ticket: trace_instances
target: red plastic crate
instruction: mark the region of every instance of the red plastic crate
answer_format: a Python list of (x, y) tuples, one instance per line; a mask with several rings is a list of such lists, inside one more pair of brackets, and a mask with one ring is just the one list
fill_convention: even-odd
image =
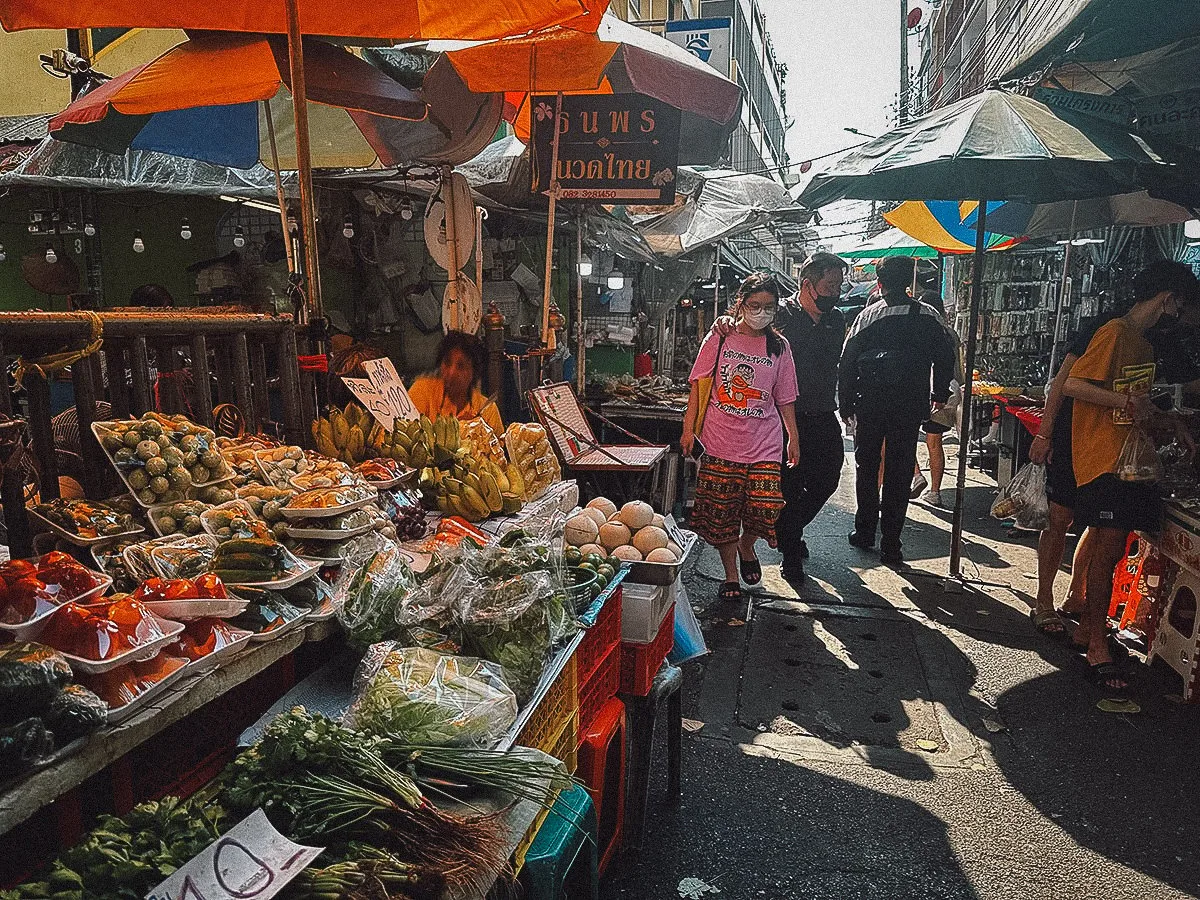
[(586, 684), (581, 683), (579, 687), (581, 734), (589, 727), (608, 700), (616, 696), (621, 686), (621, 651), (619, 645), (614, 645), (599, 664)]
[(606, 600), (594, 624), (586, 630), (585, 635), (576, 652), (578, 679), (582, 695), (583, 686), (589, 681), (613, 648), (617, 647), (621, 640), (622, 606), (622, 586), (619, 585)]
[(623, 827), (626, 787), (626, 709), (619, 699), (611, 698), (601, 708), (592, 724), (580, 733), (581, 741), (578, 757), (577, 778), (585, 784), (596, 808), (598, 829), (599, 873), (603, 874), (607, 866), (620, 847)]
[(638, 644), (622, 642), (620, 645), (621, 665), (620, 692), (636, 696), (646, 696), (649, 692), (654, 678), (673, 646), (674, 634), (674, 603), (668, 610), (658, 634), (651, 644)]

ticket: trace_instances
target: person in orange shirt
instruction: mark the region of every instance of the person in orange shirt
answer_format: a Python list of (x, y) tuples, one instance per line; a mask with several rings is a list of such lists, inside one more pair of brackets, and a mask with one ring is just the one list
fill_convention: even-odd
[(445, 415), (468, 421), (479, 418), (486, 422), (498, 436), (503, 434), (504, 426), (496, 404), (483, 393), (481, 386), (487, 363), (486, 349), (479, 338), (461, 331), (451, 331), (446, 334), (438, 348), (435, 372), (420, 376), (410, 386), (409, 395), (418, 412), (432, 419)]
[[(1073, 640), (1086, 654), (1091, 679), (1101, 688), (1118, 693), (1129, 687), (1125, 675), (1114, 660), (1105, 628), (1115, 570), (1124, 554), (1127, 535), (1132, 530), (1157, 531), (1161, 528), (1162, 503), (1156, 484), (1117, 470), (1123, 447), (1134, 428), (1177, 427), (1148, 398), (1156, 374), (1155, 353), (1145, 334), (1152, 327), (1178, 320), (1183, 304), (1198, 291), (1197, 279), (1188, 266), (1164, 260), (1148, 267), (1133, 280), (1134, 305), (1128, 313), (1107, 323), (1096, 332), (1063, 385), (1063, 393), (1074, 400), (1072, 420), (1072, 461), (1078, 486), (1075, 497), (1074, 522), (1092, 531), (1086, 586), (1086, 606)], [(1190, 444), (1185, 430), (1180, 437)]]

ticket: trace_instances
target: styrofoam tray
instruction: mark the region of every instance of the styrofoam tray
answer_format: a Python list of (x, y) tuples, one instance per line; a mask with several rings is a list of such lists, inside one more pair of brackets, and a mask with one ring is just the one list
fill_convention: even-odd
[(39, 513), (31, 506), (27, 511), (32, 517), (58, 537), (67, 542), (82, 547), (90, 547), (146, 533), (145, 528), (135, 523), (133, 529), (113, 535), (106, 535), (93, 538), (88, 538), (80, 536), (63, 528)]
[(289, 525), (286, 529), (289, 536), (296, 539), (305, 540), (309, 539), (336, 541), (356, 537), (375, 529), (379, 523), (371, 522), (355, 528), (342, 530), (328, 529), (310, 529), (296, 528)]
[(168, 561), (159, 558), (162, 551), (187, 545), (200, 552), (210, 551), (206, 565), (211, 563), (212, 557), (218, 543), (217, 539), (207, 534), (184, 537), (170, 543), (165, 543), (152, 547), (149, 552), (150, 559), (160, 577), (170, 580), (179, 577), (177, 569), (172, 567)]
[(240, 614), (246, 607), (249, 601), (236, 598), (190, 598), (170, 600), (143, 601), (143, 605), (157, 616), (178, 621), (188, 621), (194, 619), (210, 617), (217, 618), (229, 618)]
[[(252, 522), (261, 522), (260, 517), (256, 515), (247, 501), (243, 499), (235, 499), (213, 506), (200, 515), (201, 525), (205, 533), (221, 541), (222, 537), (217, 535), (210, 521), (212, 514), (218, 511), (236, 511), (240, 513), (241, 517)], [(246, 534), (233, 534), (230, 539), (245, 537), (254, 537), (252, 533)]]
[(194, 671), (192, 661), (186, 661), (184, 665), (152, 686), (128, 703), (115, 709), (109, 707), (108, 725), (116, 725), (128, 719), (145, 707), (149, 702), (162, 694), (173, 684), (186, 674)]
[(346, 513), (372, 504), (377, 502), (377, 496), (369, 496), (348, 504), (340, 506), (318, 509), (300, 509), (283, 506), (280, 511), (284, 518), (291, 520), (314, 518), (326, 518)]
[(265, 632), (255, 632), (250, 639), (253, 642), (258, 643), (276, 639), (290, 632), (303, 623), (309, 620), (311, 613), (306, 610), (302, 610), (302, 614), (296, 618), (271, 631)]
[(84, 603), (106, 591), (113, 583), (112, 577), (106, 574), (91, 570), (96, 577), (99, 583), (91, 589), (70, 600), (57, 605), (38, 616), (23, 623), (15, 624), (0, 624), (0, 630), (10, 635), (17, 641), (31, 640), (41, 632), (52, 615), (64, 604), (68, 602)]
[(161, 648), (170, 643), (184, 630), (183, 623), (166, 620), (156, 616), (164, 633), (162, 637), (154, 639), (140, 646), (106, 660), (93, 660), (60, 651), (75, 672), (90, 675), (99, 675), (125, 664), (144, 661), (154, 657)]
[(224, 647), (196, 660), (189, 660), (186, 668), (194, 674), (204, 674), (215, 669), (247, 647), (255, 633), (244, 629), (236, 629), (243, 633), (229, 644)]
[[(137, 503), (144, 508), (161, 505), (163, 501), (151, 504), (144, 503), (138, 498), (137, 493), (128, 482), (127, 477), (129, 471), (139, 466), (130, 467), (119, 465), (108, 450), (103, 447), (103, 432), (111, 431), (110, 422), (92, 422), (91, 429), (107, 459)], [(192, 483), (188, 489), (203, 488), (229, 480), (234, 476), (227, 461), (222, 460), (227, 473), (205, 482)], [(183, 495), (182, 500), (186, 495), (186, 489)]]
[(286, 568), (284, 574), (274, 580), (255, 582), (234, 582), (229, 586), (243, 586), (270, 589), (285, 589), (299, 583), (314, 574), (319, 567), (316, 563), (302, 561), (285, 548), (286, 560)]

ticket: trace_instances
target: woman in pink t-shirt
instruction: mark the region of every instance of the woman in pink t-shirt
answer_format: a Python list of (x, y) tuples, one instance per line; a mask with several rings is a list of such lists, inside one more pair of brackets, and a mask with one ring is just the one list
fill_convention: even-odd
[(714, 331), (705, 339), (690, 374), (691, 391), (683, 425), (682, 450), (690, 455), (697, 438), (695, 427), (699, 404), (698, 379), (712, 377), (712, 387), (699, 439), (703, 451), (691, 525), (720, 554), (726, 575), (718, 596), (723, 600), (738, 600), (741, 596), (739, 574), (749, 584), (758, 584), (762, 575), (754, 544), (760, 537), (775, 547), (774, 525), (784, 504), (780, 484), (780, 468), (786, 428), (788, 466), (798, 462), (798, 441), (794, 405), (798, 391), (794, 360), (786, 340), (771, 326), (779, 303), (780, 288), (773, 275), (759, 272), (748, 277), (738, 289), (734, 308), (735, 330), (725, 337)]

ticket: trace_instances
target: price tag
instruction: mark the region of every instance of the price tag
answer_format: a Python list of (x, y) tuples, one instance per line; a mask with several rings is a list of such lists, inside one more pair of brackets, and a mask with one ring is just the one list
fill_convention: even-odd
[(410, 397), (391, 360), (386, 358), (363, 361), (362, 365), (368, 377), (373, 384), (387, 399), (394, 419), (410, 421), (418, 419), (420, 415)]
[(253, 813), (173, 874), (147, 895), (146, 900), (266, 900), (275, 896), (325, 849), (295, 844), (277, 832), (261, 809)]
[(342, 381), (355, 397), (386, 431), (391, 431), (396, 417), (391, 402), (379, 386), (370, 380), (343, 376)]

